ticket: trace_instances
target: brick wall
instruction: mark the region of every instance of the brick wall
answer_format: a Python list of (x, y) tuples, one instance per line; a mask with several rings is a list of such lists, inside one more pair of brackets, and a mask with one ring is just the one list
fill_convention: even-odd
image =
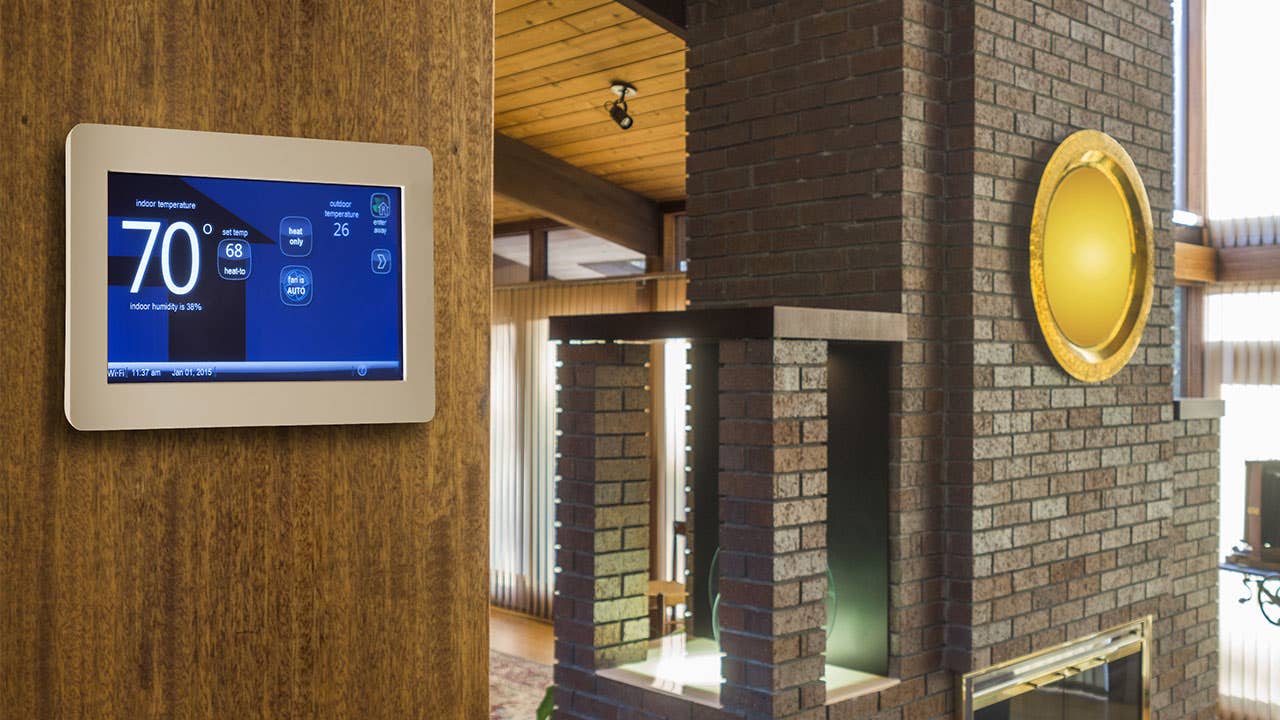
[[(1168, 0), (942, 0), (750, 2), (746, 0), (690, 0), (689, 82), (690, 300), (695, 307), (777, 303), (894, 310), (908, 315), (910, 340), (901, 347), (894, 379), (890, 673), (903, 683), (876, 698), (830, 709), (833, 717), (946, 717), (951, 711), (952, 672), (978, 668), (1151, 613), (1157, 615), (1156, 717), (1194, 717), (1211, 709), (1217, 692), (1212, 624), (1199, 621), (1214, 615), (1213, 537), (1203, 500), (1217, 461), (1204, 454), (1216, 436), (1216, 426), (1186, 426), (1171, 419), (1171, 32)], [(1147, 331), (1131, 365), (1106, 383), (1086, 386), (1058, 369), (1040, 337), (1029, 292), (1027, 239), (1038, 176), (1057, 143), (1081, 127), (1107, 131), (1129, 149), (1147, 186), (1157, 227), (1156, 292)]]
[(827, 592), (827, 343), (823, 341), (746, 340), (721, 342), (720, 349), (720, 619), (724, 683), (720, 699), (726, 710), (749, 720), (775, 718), (821, 718), (826, 697), (823, 675)]
[(948, 96), (947, 19), (941, 3), (850, 0), (755, 3), (744, 0), (691, 0), (689, 71), (689, 206), (690, 300), (695, 307), (773, 303), (907, 312), (911, 338), (894, 357), (893, 393), (895, 450), (892, 465), (890, 673), (904, 682), (887, 696), (886, 706), (909, 706), (920, 716), (943, 713), (951, 676), (940, 670), (944, 624), (943, 546), (940, 479), (943, 459), (944, 295), (939, 291), (946, 262), (945, 190)]
[(692, 0), (689, 4), (688, 110), (688, 178), (690, 300), (703, 306), (785, 301), (789, 304), (899, 310), (901, 277), (901, 78), (898, 71), (902, 21), (892, 2), (796, 0), (768, 4), (743, 0)]
[(647, 593), (649, 561), (649, 438), (648, 345), (592, 344), (559, 346), (559, 395), (556, 530), (557, 594), (553, 609), (557, 661), (555, 672), (559, 718), (599, 718), (610, 714), (596, 687), (595, 670), (645, 659), (649, 632)]
[[(958, 434), (955, 476), (972, 484), (968, 562), (972, 575), (969, 600), (953, 620), (969, 631), (968, 645), (953, 655), (956, 670), (984, 667), (1158, 611), (1170, 581), (1159, 572), (1173, 511), (1171, 358), (1172, 243), (1168, 232), (1171, 201), (1171, 28), (1166, 0), (1130, 0), (1123, 2), (1009, 2), (986, 0), (973, 7), (972, 125), (964, 129), (966, 149), (957, 152), (973, 170), (956, 202), (971, 211), (972, 290), (964, 321), (971, 324), (973, 358), (966, 380), (972, 383), (970, 442)], [(1117, 138), (1132, 155), (1146, 184), (1156, 224), (1156, 294), (1142, 344), (1126, 369), (1102, 384), (1076, 382), (1057, 367), (1040, 336), (1029, 291), (1027, 237), (1037, 185), (1045, 161), (1065, 135), (1084, 127), (1100, 128)]]
[(1164, 621), (1158, 629), (1155, 668), (1162, 682), (1153, 699), (1154, 720), (1209, 720), (1216, 717), (1218, 630), (1217, 583), (1219, 579), (1217, 564), (1219, 525), (1219, 420), (1200, 419), (1174, 421), (1173, 511), (1167, 539), (1169, 544), (1161, 565), (1160, 575), (1169, 578), (1170, 588), (1161, 600), (1160, 616)]

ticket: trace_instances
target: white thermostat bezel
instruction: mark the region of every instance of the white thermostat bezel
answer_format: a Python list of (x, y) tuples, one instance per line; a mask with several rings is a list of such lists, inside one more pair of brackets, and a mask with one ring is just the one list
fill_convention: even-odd
[[(69, 423), (80, 430), (369, 423), (417, 423), (430, 421), (435, 411), (433, 170), (431, 153), (424, 147), (87, 124), (72, 128), (66, 140), (66, 302), (64, 408)], [(401, 191), (402, 380), (328, 380), (107, 383), (107, 331), (107, 185), (109, 172), (398, 187)]]

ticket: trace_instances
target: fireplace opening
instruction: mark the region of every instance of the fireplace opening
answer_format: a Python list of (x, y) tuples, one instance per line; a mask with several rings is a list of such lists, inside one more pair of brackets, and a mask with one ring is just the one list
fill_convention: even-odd
[(1139, 621), (963, 676), (960, 682), (959, 716), (964, 720), (1149, 720), (1149, 677), (1151, 621), (1149, 617)]

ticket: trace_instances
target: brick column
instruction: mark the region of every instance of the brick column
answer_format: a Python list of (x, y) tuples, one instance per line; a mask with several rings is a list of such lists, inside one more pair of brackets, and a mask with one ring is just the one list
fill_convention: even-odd
[(720, 381), (720, 621), (724, 679), (720, 700), (726, 711), (749, 718), (824, 718), (825, 686), (823, 680), (827, 579), (826, 523), (827, 345), (821, 341), (749, 340), (722, 342)]
[(556, 652), (557, 718), (597, 717), (594, 670), (645, 659), (648, 638), (647, 589), (649, 558), (649, 436), (648, 345), (607, 344), (565, 345), (559, 346), (559, 415), (556, 554), (558, 569), (554, 610)]

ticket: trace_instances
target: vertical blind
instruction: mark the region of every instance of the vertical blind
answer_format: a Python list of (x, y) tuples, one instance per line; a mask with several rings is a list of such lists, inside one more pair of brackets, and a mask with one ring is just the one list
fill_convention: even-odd
[[(1260, 611), (1254, 588), (1245, 588), (1240, 574), (1223, 572), (1219, 576), (1219, 670), (1220, 716), (1227, 720), (1280, 720), (1280, 629), (1269, 624)], [(1280, 385), (1266, 386), (1232, 384), (1221, 389), (1228, 410), (1221, 421), (1220, 551), (1223, 556), (1245, 536), (1246, 462), (1280, 458), (1276, 428), (1280, 426)], [(1237, 602), (1247, 596), (1249, 602)]]
[(659, 488), (652, 511), (654, 545), (658, 548), (653, 569), (654, 579), (683, 582), (685, 574), (685, 539), (675, 534), (675, 523), (686, 521), (687, 445), (688, 441), (687, 424), (688, 343), (682, 339), (656, 344), (651, 355), (656, 374), (653, 396), (653, 417), (656, 426), (652, 435), (653, 478)]
[[(1277, 628), (1264, 621), (1255, 602), (1240, 604), (1235, 597), (1225, 597), (1220, 603), (1223, 616), (1220, 623), (1219, 685), (1220, 701), (1220, 717), (1224, 720), (1280, 720), (1280, 644), (1274, 640)], [(1238, 584), (1229, 582), (1224, 585), (1225, 590), (1235, 595), (1245, 593)]]
[(1204, 322), (1205, 390), (1210, 397), (1221, 397), (1222, 385), (1280, 385), (1280, 289), (1273, 285), (1234, 284), (1213, 286), (1206, 296)]
[(1280, 67), (1280, 55), (1275, 42), (1275, 29), (1280, 26), (1280, 3), (1275, 0), (1211, 0), (1205, 8), (1206, 180), (1208, 225), (1212, 242), (1218, 246), (1274, 244), (1280, 236), (1280, 196), (1273, 179), (1276, 168), (1280, 166), (1280, 135), (1275, 128), (1276, 118), (1280, 116), (1280, 95), (1271, 90), (1268, 82)]
[[(625, 278), (566, 282), (551, 281), (494, 288), (491, 363), (490, 596), (494, 605), (541, 617), (550, 617), (554, 583), (555, 349), (549, 341), (549, 317), (559, 315), (598, 314), (685, 309), (685, 279), (684, 274), (655, 274)], [(684, 467), (683, 440), (661, 438), (661, 447), (680, 454), (669, 462)], [(676, 475), (660, 474), (666, 483), (679, 482), (683, 489), (683, 474)], [(683, 417), (683, 400), (677, 405)], [(666, 390), (655, 386), (655, 394)], [(654, 464), (663, 467), (666, 459)]]

